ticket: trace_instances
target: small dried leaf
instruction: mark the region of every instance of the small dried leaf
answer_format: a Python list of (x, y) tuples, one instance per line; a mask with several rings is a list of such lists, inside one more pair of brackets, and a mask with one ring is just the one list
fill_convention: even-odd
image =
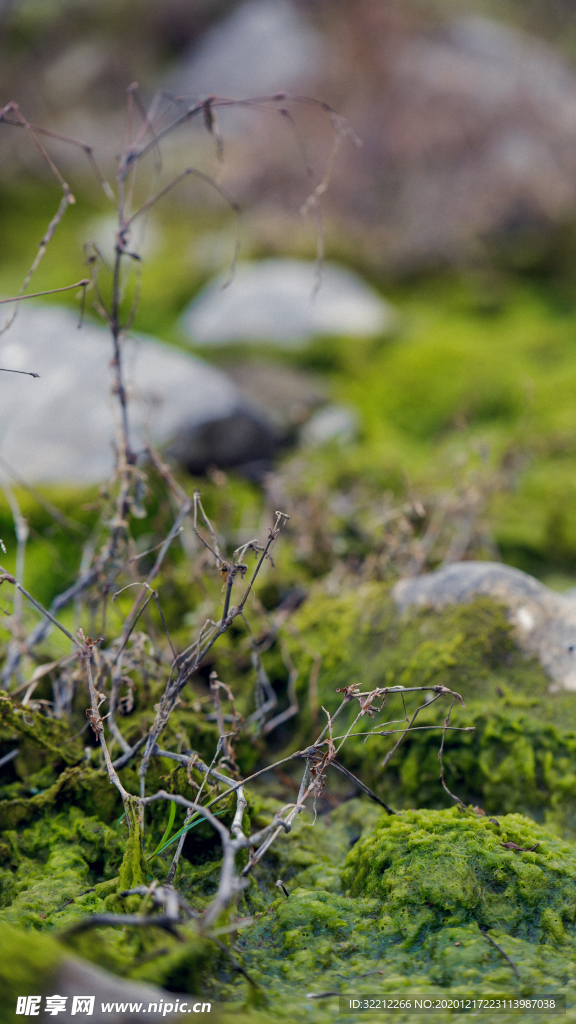
[(533, 847), (527, 848), (523, 848), (514, 842), (510, 841), (501, 844), (504, 848), (521, 852), (532, 852), (536, 850), (540, 843), (536, 843)]

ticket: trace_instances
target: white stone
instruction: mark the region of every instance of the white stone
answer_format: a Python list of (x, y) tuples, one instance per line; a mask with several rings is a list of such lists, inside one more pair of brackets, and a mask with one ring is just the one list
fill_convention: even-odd
[(317, 289), (317, 267), (314, 262), (289, 259), (271, 259), (265, 261), (240, 264), (231, 282), (227, 286), (228, 275), (223, 275), (208, 285), (192, 303), (185, 315), (185, 327), (192, 340), (199, 345), (216, 345), (248, 340), (297, 346), (313, 336), (326, 335), (374, 336), (390, 329), (396, 319), (392, 307), (354, 273), (337, 265), (328, 264), (324, 269)]
[[(24, 482), (57, 481), (89, 482), (107, 480), (113, 467), (113, 449), (118, 402), (110, 395), (112, 346), (108, 330), (86, 323), (78, 330), (78, 318), (72, 312), (55, 307), (22, 306), (14, 323), (0, 338), (0, 367), (39, 372), (40, 379), (0, 372), (0, 456)], [(148, 338), (128, 338), (124, 343), (125, 382), (128, 390), (132, 448), (142, 450), (148, 435), (155, 445), (168, 441), (185, 423), (197, 424), (229, 415), (242, 404), (238, 389), (226, 375), (197, 358)]]
[(336, 441), (340, 443), (351, 443), (358, 435), (358, 419), (354, 411), (341, 406), (331, 405), (316, 412), (302, 429), (301, 436), (304, 444), (312, 446), (319, 446), (330, 441)]
[(200, 44), (190, 55), (186, 63), (174, 73), (168, 84), (173, 92), (194, 98), (213, 94), (241, 98), (255, 97), (286, 90), (317, 72), (322, 60), (324, 47), (320, 35), (299, 16), (293, 6), (285, 0), (246, 0), (234, 9), (231, 14), (207, 32)]
[(517, 612), (516, 617), (519, 626), (524, 630), (528, 632), (534, 628), (535, 622), (533, 615), (528, 608), (520, 607)]

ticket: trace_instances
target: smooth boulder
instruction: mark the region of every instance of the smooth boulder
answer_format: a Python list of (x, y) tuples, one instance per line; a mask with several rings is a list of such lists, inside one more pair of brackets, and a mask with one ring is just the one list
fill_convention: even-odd
[(304, 426), (301, 432), (301, 440), (306, 446), (319, 447), (327, 443), (334, 442), (341, 444), (348, 444), (353, 442), (357, 439), (359, 431), (358, 417), (354, 410), (335, 404), (324, 407), (314, 414)]
[[(113, 350), (108, 330), (85, 322), (79, 330), (77, 316), (64, 308), (28, 306), (20, 309), (17, 318), (5, 334), (0, 336), (0, 367), (39, 373), (39, 379), (14, 373), (0, 373), (0, 468), (27, 482), (99, 482), (109, 477), (114, 465), (115, 422), (119, 413), (118, 401), (110, 394), (113, 375), (110, 365)], [(209, 423), (229, 422), (228, 443), (220, 430), (217, 448), (204, 447), (204, 463), (195, 462), (195, 472), (203, 472), (209, 465), (218, 464), (222, 448), (235, 442), (235, 417), (247, 407), (240, 391), (227, 375), (195, 357), (148, 338), (127, 338), (123, 344), (125, 380), (129, 398), (130, 441), (135, 452), (143, 451), (148, 439), (161, 447), (184, 432), (191, 439)], [(252, 452), (245, 446), (241, 454), (243, 463), (260, 457), (260, 447)], [(265, 416), (259, 420), (263, 431), (268, 430)]]
[(271, 259), (239, 265), (230, 283), (227, 276), (221, 276), (211, 283), (194, 299), (185, 315), (184, 326), (192, 341), (198, 345), (222, 345), (244, 341), (267, 342), (284, 346), (297, 346), (316, 336), (345, 335), (356, 337), (376, 336), (390, 329), (395, 318), (391, 307), (356, 274), (337, 265), (327, 264), (318, 278), (318, 266), (312, 261), (289, 259)]

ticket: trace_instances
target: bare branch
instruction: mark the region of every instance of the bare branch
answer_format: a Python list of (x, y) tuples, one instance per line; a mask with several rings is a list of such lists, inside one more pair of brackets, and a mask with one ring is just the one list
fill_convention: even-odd
[[(56, 294), (78, 288), (86, 288), (90, 283), (90, 279), (81, 279), (81, 280), (73, 284), (66, 286), (47, 290), (33, 293), (21, 294), (10, 298), (0, 299), (0, 304), (6, 304), (23, 301), (32, 298), (48, 295)], [(39, 375), (33, 374), (34, 377)]]
[(34, 598), (28, 592), (16, 579), (0, 565), (0, 583), (7, 582), (15, 586), (30, 602), (48, 620), (54, 625), (76, 645), (80, 647), (76, 639), (57, 619)]

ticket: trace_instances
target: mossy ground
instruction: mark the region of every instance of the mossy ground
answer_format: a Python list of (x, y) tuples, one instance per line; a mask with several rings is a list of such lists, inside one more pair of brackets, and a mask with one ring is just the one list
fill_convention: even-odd
[[(292, 836), (283, 837), (243, 899), (241, 909), (255, 916), (253, 925), (241, 929), (235, 951), (264, 994), (256, 997), (222, 954), (206, 947), (183, 929), (183, 944), (148, 929), (131, 932), (103, 929), (63, 945), (32, 939), (23, 961), (33, 965), (39, 959), (48, 980), (60, 956), (79, 953), (127, 977), (150, 981), (176, 991), (202, 992), (224, 1006), (226, 1019), (266, 1020), (271, 1015), (290, 1024), (304, 1019), (323, 1024), (334, 1019), (336, 996), (314, 1001), (306, 993), (465, 995), (475, 992), (521, 996), (561, 993), (576, 1001), (576, 851), (569, 845), (519, 814), (501, 815), (496, 821), (454, 808), (440, 811), (406, 811), (383, 819), (373, 804), (355, 799), (313, 823), (309, 814), (299, 821)], [(76, 902), (75, 914), (106, 907), (106, 887), (102, 885)], [(479, 929), (486, 929), (515, 963), (520, 978)], [(12, 949), (22, 951), (19, 935), (4, 922), (2, 933), (11, 937)], [(279, 897), (273, 881), (280, 874), (291, 895)], [(11, 991), (12, 983), (0, 969), (0, 988)], [(85, 869), (80, 867), (74, 883), (86, 885)], [(50, 933), (48, 920), (29, 923)], [(30, 988), (21, 968), (16, 984)], [(254, 809), (255, 819), (271, 807)]]
[[(376, 505), (386, 489), (394, 502), (458, 487), (462, 477), (504, 472), (507, 482), (488, 495), (487, 519), (505, 559), (563, 587), (576, 577), (574, 355), (574, 295), (559, 299), (541, 283), (521, 276), (508, 280), (488, 303), (475, 285), (448, 277), (386, 287), (402, 314), (397, 337), (362, 343), (339, 337), (313, 343), (298, 354), (270, 356), (324, 372), (335, 399), (357, 406), (363, 426), (357, 444), (307, 453), (296, 466), (307, 509), (320, 509), (311, 551), (300, 550), (289, 532), (257, 594), (272, 609), (297, 587), (309, 595), (280, 637), (298, 670), (299, 715), (274, 732), (269, 745), (249, 738), (237, 743), (236, 756), (243, 773), (312, 740), (324, 707), (334, 710), (340, 686), (446, 685), (462, 694), (467, 708), (455, 708), (451, 724), (476, 730), (446, 733), (444, 761), (449, 786), (467, 804), (478, 804), (501, 825), (447, 808), (448, 798), (439, 786), (438, 729), (411, 733), (384, 773), (380, 765), (391, 738), (351, 739), (342, 752), (342, 761), (401, 813), (359, 841), (379, 813), (374, 804), (349, 800), (313, 825), (309, 817), (279, 840), (248, 889), (240, 911), (261, 916), (238, 939), (246, 965), (269, 992), (269, 1006), (246, 1010), (247, 990), (223, 954), (208, 951), (189, 933), (182, 945), (150, 928), (140, 932), (106, 929), (69, 942), (68, 947), (121, 975), (147, 979), (176, 990), (207, 989), (253, 1019), (331, 1021), (334, 1004), (300, 998), (303, 992), (362, 982), (362, 987), (453, 991), (476, 984), (572, 989), (574, 916), (571, 903), (574, 849), (560, 840), (576, 837), (576, 695), (550, 693), (544, 670), (516, 648), (503, 608), (484, 598), (464, 607), (399, 616), (385, 582), (355, 582), (383, 530)], [(78, 681), (69, 727), (50, 718), (40, 701), (52, 699), (51, 679), (47, 675), (33, 695), (40, 703), (25, 709), (0, 700), (0, 757), (18, 745), (20, 754), (2, 770), (0, 794), (0, 936), (16, 925), (30, 935), (28, 962), (43, 978), (57, 956), (49, 939), (88, 912), (138, 908), (142, 901), (121, 901), (118, 888), (143, 876), (165, 878), (171, 851), (149, 861), (168, 817), (160, 803), (147, 812), (145, 850), (131, 849), (117, 794), (106, 778), (89, 733), (68, 741), (85, 724), (86, 686)], [(208, 224), (199, 217), (194, 228), (169, 212), (162, 227), (162, 244), (144, 268), (143, 299), (136, 327), (182, 345), (181, 311), (205, 276), (194, 245)], [(83, 532), (94, 526), (96, 493), (72, 490), (46, 492), (80, 527), (80, 534), (58, 522), (26, 492), (18, 492), (31, 527), (25, 583), (45, 604), (76, 576)], [(0, 260), (0, 287), (4, 294), (14, 292), (58, 197), (34, 182), (3, 192), (12, 261)], [(175, 643), (185, 646), (211, 600), (219, 601), (220, 579), (200, 583), (176, 544), (159, 582), (164, 610)], [(147, 728), (163, 684), (162, 631), (151, 617), (145, 624), (152, 641), (135, 635), (127, 670), (136, 687), (134, 708), (122, 718), (122, 729), (131, 743)], [(229, 538), (260, 531), (265, 518), (263, 494), (251, 484), (231, 478), (226, 485), (203, 483), (207, 511)], [(204, 824), (188, 837), (176, 884), (198, 909), (206, 905), (218, 882), (219, 844)], [(208, 690), (200, 677), (176, 711), (162, 740), (170, 749), (194, 749), (211, 761), (218, 731), (206, 717)], [(101, 211), (88, 201), (83, 216), (65, 219), (36, 281), (38, 289), (77, 279), (87, 222)], [(246, 637), (231, 629), (210, 663), (233, 688), (242, 714), (253, 711), (254, 675)], [(148, 518), (135, 524), (140, 551), (150, 546), (174, 515), (152, 479)], [(286, 704), (287, 665), (278, 642), (261, 655), (282, 707)], [(248, 810), (254, 825), (264, 824), (272, 812), (269, 793), (286, 798), (279, 780), (265, 778)], [(189, 794), (186, 772), (158, 759), (150, 771), (149, 784)], [(518, 986), (507, 963), (479, 932), (478, 922), (492, 929), (521, 970)], [(0, 534), (8, 546), (5, 567), (13, 570), (15, 550), (8, 506), (0, 505)], [(340, 799), (353, 795), (352, 786), (331, 772), (328, 787)], [(52, 635), (40, 652), (46, 662), (65, 652), (61, 640)], [(112, 634), (129, 607), (130, 595), (119, 599), (107, 627)], [(345, 585), (319, 580), (339, 562), (348, 568)], [(419, 724), (440, 724), (446, 706), (424, 709)], [(362, 515), (341, 510), (356, 501), (361, 487), (370, 498)], [(524, 847), (541, 843), (532, 854), (503, 848), (502, 835)], [(276, 898), (278, 874), (292, 890), (288, 900)], [(121, 772), (128, 789), (138, 791), (133, 767)], [(390, 720), (403, 717), (396, 697), (388, 702)], [(12, 980), (0, 977), (10, 1000)]]
[[(374, 583), (329, 597), (318, 587), (296, 615), (289, 635), (293, 658), (299, 666), (301, 714), (286, 742), (292, 748), (310, 735), (312, 712), (308, 699), (311, 638), (322, 657), (317, 702), (331, 709), (340, 701), (335, 689), (354, 682), (366, 689), (380, 685), (445, 685), (463, 694), (467, 707), (454, 713), (454, 725), (475, 725), (475, 733), (447, 732), (445, 762), (449, 784), (466, 803), (478, 804), (501, 825), (454, 810), (404, 811), (411, 806), (440, 807), (448, 801), (439, 784), (438, 730), (413, 733), (384, 773), (379, 766), (391, 738), (352, 739), (342, 751), (342, 760), (402, 813), (382, 820), (370, 837), (356, 842), (381, 814), (375, 803), (348, 801), (313, 825), (309, 817), (298, 822), (293, 835), (281, 838), (253, 879), (239, 910), (258, 917), (239, 942), (245, 961), (287, 1020), (295, 1019), (286, 1008), (295, 991), (342, 990), (339, 981), (367, 975), (390, 992), (409, 988), (454, 990), (475, 984), (508, 984), (510, 970), (478, 930), (478, 923), (506, 937), (524, 985), (555, 987), (569, 985), (574, 923), (568, 878), (576, 853), (556, 836), (574, 834), (573, 694), (549, 695), (549, 681), (536, 660), (525, 657), (515, 645), (503, 607), (483, 598), (467, 606), (400, 616), (391, 602), (388, 585)], [(1, 922), (59, 935), (86, 913), (140, 909), (141, 898), (119, 899), (118, 891), (145, 878), (164, 878), (172, 851), (147, 861), (165, 828), (166, 811), (156, 803), (148, 816), (144, 858), (132, 852), (119, 801), (103, 770), (88, 762), (80, 740), (66, 745), (64, 724), (4, 699), (0, 704), (2, 752), (17, 743), (23, 753), (12, 763), (13, 781), (5, 784), (0, 802)], [(121, 975), (153, 981), (176, 990), (202, 987), (221, 1000), (245, 1003), (246, 993), (222, 953), (208, 951), (191, 934), (183, 945), (153, 929), (120, 931), (109, 928), (68, 941), (70, 949)], [(205, 907), (217, 885), (220, 847), (209, 826), (203, 824), (187, 841), (176, 884), (195, 907)], [(184, 701), (171, 724), (171, 744), (183, 736), (207, 756), (216, 737), (192, 702)], [(159, 759), (151, 770), (150, 784), (186, 793), (189, 787), (186, 770)], [(248, 812), (254, 828), (268, 821), (274, 805), (256, 795)], [(307, 1000), (306, 1019), (328, 1021), (332, 1004)], [(248, 771), (264, 753), (249, 745), (237, 748), (242, 770)], [(278, 899), (274, 882), (280, 875), (291, 890), (290, 900)], [(423, 711), (423, 723), (440, 722), (446, 710)], [(506, 840), (525, 848), (541, 843), (530, 855), (501, 847)], [(146, 706), (134, 710), (134, 731), (147, 719)], [(132, 767), (122, 771), (125, 784), (136, 791)], [(339, 778), (329, 777), (329, 788), (345, 797)], [(518, 815), (519, 810), (548, 825), (548, 831)], [(267, 657), (271, 674), (277, 655), (272, 648)], [(230, 822), (232, 806), (229, 800), (223, 820)], [(392, 698), (388, 718), (398, 718)], [(248, 676), (239, 672), (239, 694)]]
[[(454, 808), (441, 811), (409, 811), (379, 820), (353, 847), (329, 883), (310, 885), (310, 876), (296, 875), (289, 898), (279, 897), (237, 943), (253, 976), (270, 991), (274, 1015), (288, 1019), (331, 1020), (337, 1007), (335, 997), (312, 1003), (306, 992), (409, 993), (462, 994), (474, 991), (517, 994), (565, 992), (571, 1001), (576, 993), (575, 945), (576, 939), (575, 850), (520, 815), (503, 815), (495, 822)], [(520, 978), (479, 929), (485, 928), (515, 962)], [(341, 826), (345, 807), (334, 813), (331, 828)], [(324, 840), (331, 826), (323, 825), (319, 836)], [(505, 848), (504, 843), (515, 843), (521, 850)]]
[[(344, 338), (318, 340), (296, 353), (279, 353), (267, 348), (266, 357), (323, 371), (335, 399), (355, 406), (361, 418), (361, 435), (356, 445), (310, 457), (310, 472), (317, 485), (363, 479), (404, 496), (415, 488), (424, 491), (459, 487), (464, 462), (513, 469), (508, 487), (491, 496), (489, 514), (492, 531), (507, 561), (561, 584), (576, 578), (576, 521), (574, 510), (575, 425), (573, 395), (576, 378), (576, 358), (573, 342), (576, 314), (571, 255), (563, 267), (498, 268), (478, 277), (444, 273), (401, 282), (383, 278), (336, 236), (327, 239), (328, 254), (351, 261), (393, 300), (400, 314), (397, 335), (372, 341)], [(143, 263), (142, 297), (136, 323), (137, 330), (154, 333), (176, 345), (187, 346), (181, 323), (182, 311), (209, 274), (203, 263), (203, 237), (227, 227), (220, 214), (198, 207), (182, 209), (170, 203), (157, 211), (158, 244)], [(0, 290), (4, 295), (16, 292), (59, 200), (58, 188), (26, 176), (0, 189), (4, 246), (0, 261)], [(78, 201), (62, 221), (35, 279), (38, 290), (59, 286), (83, 273), (83, 244), (93, 233), (95, 221), (110, 216), (105, 201), (83, 177), (73, 183)], [(242, 257), (261, 256), (256, 238), (247, 237)], [(201, 354), (220, 361), (247, 355), (237, 350)], [(46, 586), (46, 552), (42, 563), (38, 546), (38, 584)], [(73, 294), (55, 298), (76, 308)], [(45, 548), (49, 540), (46, 522), (40, 529)], [(74, 573), (64, 554), (62, 572)], [(59, 546), (56, 537), (50, 547), (52, 560)]]

